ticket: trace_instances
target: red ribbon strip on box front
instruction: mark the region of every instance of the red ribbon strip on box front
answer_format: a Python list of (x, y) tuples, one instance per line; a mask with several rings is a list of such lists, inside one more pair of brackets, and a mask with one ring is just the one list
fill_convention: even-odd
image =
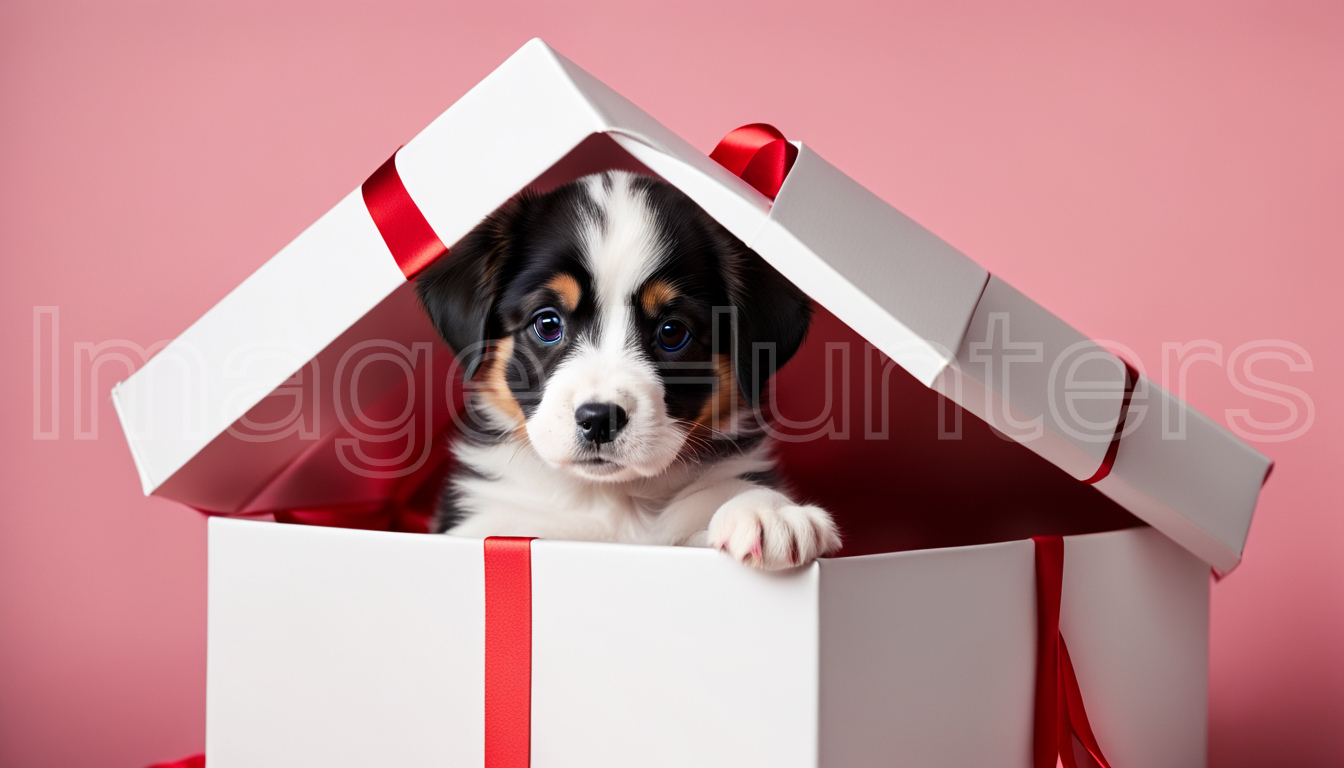
[(1061, 763), (1066, 768), (1079, 768), (1074, 751), (1075, 738), (1101, 768), (1112, 768), (1101, 751), (1087, 717), (1075, 672), (1059, 627), (1061, 604), (1064, 557), (1064, 544), (1061, 536), (1034, 537), (1037, 588), (1038, 636), (1038, 660), (1035, 702), (1033, 760), (1033, 768), (1054, 768)]
[(395, 153), (367, 179), (360, 189), (367, 208), (383, 239), (406, 278), (411, 279), (448, 251), (408, 193), (397, 171)]
[(782, 132), (768, 124), (758, 123), (743, 126), (732, 131), (723, 138), (711, 153), (710, 157), (772, 200), (776, 197), (787, 175), (798, 155), (798, 149), (786, 140)]
[(484, 540), (485, 618), (484, 768), (528, 768), (530, 762), (531, 666), (532, 622), (530, 547), (531, 538), (513, 537), (489, 537)]

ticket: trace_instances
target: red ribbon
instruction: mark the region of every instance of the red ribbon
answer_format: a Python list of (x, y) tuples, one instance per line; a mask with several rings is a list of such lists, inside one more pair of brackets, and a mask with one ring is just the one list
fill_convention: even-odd
[(406, 278), (411, 279), (448, 251), (408, 193), (397, 171), (394, 154), (367, 179), (360, 189), (368, 210), (383, 239)]
[(758, 123), (740, 127), (727, 134), (708, 156), (772, 200), (776, 197), (787, 175), (798, 155), (798, 148), (787, 141), (781, 131), (768, 124)]
[[(396, 152), (361, 185), (361, 192), (367, 208), (384, 241), (406, 278), (411, 279), (448, 251), (409, 194), (396, 168)], [(773, 201), (798, 156), (798, 149), (787, 141), (779, 130), (767, 124), (759, 123), (740, 127), (726, 134), (709, 156)]]
[(148, 768), (205, 768), (205, 754), (197, 754), (177, 761), (154, 764)]
[(1061, 763), (1066, 768), (1078, 768), (1074, 747), (1075, 738), (1101, 768), (1112, 768), (1101, 751), (1087, 717), (1075, 672), (1059, 627), (1065, 545), (1061, 536), (1034, 537), (1037, 586), (1038, 640), (1037, 676), (1035, 702), (1034, 768), (1054, 768)]
[(531, 538), (513, 537), (489, 537), (484, 540), (485, 616), (484, 768), (527, 768), (530, 763), (530, 715), (532, 622), (530, 548)]
[(1127, 361), (1121, 358), (1121, 362), (1124, 366), (1126, 377), (1125, 388), (1118, 418), (1114, 433), (1101, 463), (1094, 475), (1082, 481), (1087, 484), (1095, 484), (1110, 474), (1114, 464), (1125, 425), (1133, 393), (1138, 380), (1138, 374), (1135, 368)]

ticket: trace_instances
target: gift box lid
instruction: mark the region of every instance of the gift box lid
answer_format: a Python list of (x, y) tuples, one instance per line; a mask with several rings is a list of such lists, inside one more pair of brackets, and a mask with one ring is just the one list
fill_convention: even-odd
[[(397, 152), (388, 165), (437, 241), (452, 245), (514, 194), (527, 187), (553, 185), (593, 171), (619, 166), (654, 173), (673, 184), (826, 309), (918, 380), (1073, 477), (1092, 486), (1224, 573), (1239, 563), (1255, 501), (1271, 462), (1251, 447), (1130, 369), (1127, 364), (858, 184), (802, 143), (773, 200), (540, 41), (533, 39)], [(376, 504), (426, 465), (436, 435), (453, 417), (452, 397), (395, 429), (408, 443), (394, 455), (366, 455), (361, 448), (372, 440), (347, 418), (341, 396), (324, 397), (339, 384), (374, 413), (397, 397), (452, 389), (442, 351), (408, 287), (414, 271), (385, 239), (364, 195), (371, 178), (295, 239), (112, 392), (145, 491), (213, 512), (234, 514), (356, 500)], [(1178, 413), (1185, 430), (1175, 440), (1145, 408)], [(395, 423), (396, 404), (380, 422)], [(356, 472), (321, 472), (338, 464)], [(352, 363), (355, 348), (367, 356)]]

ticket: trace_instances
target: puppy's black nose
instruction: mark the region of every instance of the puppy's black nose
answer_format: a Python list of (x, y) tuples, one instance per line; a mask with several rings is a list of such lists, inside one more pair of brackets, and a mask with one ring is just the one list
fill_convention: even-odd
[(589, 402), (581, 405), (575, 410), (575, 420), (584, 441), (600, 444), (612, 441), (627, 422), (626, 410), (614, 403)]

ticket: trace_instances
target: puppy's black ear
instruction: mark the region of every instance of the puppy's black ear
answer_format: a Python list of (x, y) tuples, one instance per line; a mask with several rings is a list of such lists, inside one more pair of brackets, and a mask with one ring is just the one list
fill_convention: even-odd
[(517, 227), (531, 201), (531, 196), (525, 193), (510, 200), (459, 241), (450, 251), (427, 268), (416, 279), (416, 293), (435, 327), (457, 357), (464, 379), (470, 379), (478, 368), (488, 343), (498, 337), (500, 330), (495, 311), (501, 266), (508, 257), (513, 246)]
[(812, 313), (812, 304), (806, 295), (754, 252), (744, 248), (734, 267), (735, 279), (729, 293), (736, 309), (736, 374), (742, 395), (751, 406), (756, 406), (762, 392), (769, 380), (797, 351), (808, 331)]

